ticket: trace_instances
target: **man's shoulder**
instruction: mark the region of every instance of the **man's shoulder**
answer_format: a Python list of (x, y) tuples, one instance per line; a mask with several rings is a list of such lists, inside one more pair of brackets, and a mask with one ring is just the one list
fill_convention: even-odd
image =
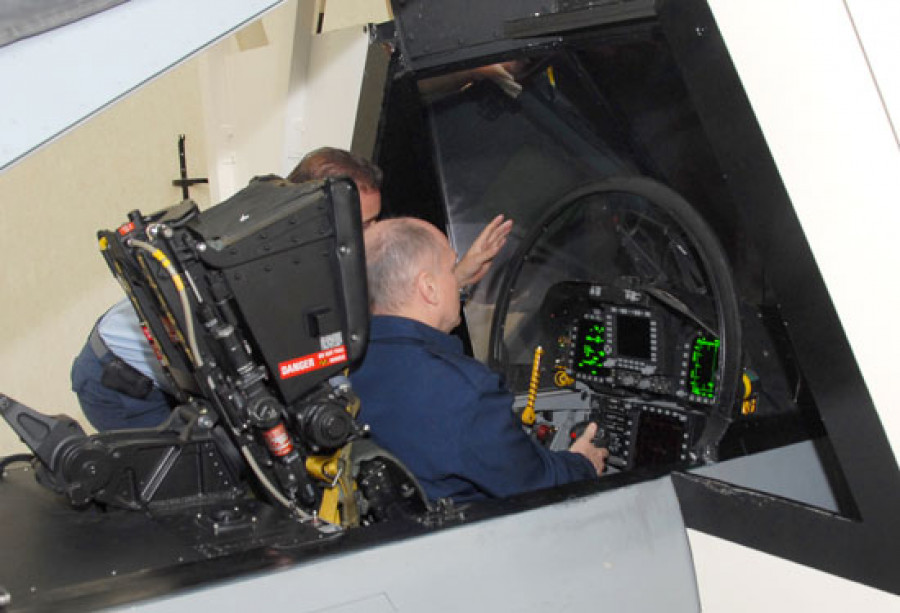
[[(370, 354), (364, 359), (363, 367), (369, 366), (374, 373), (401, 363), (422, 375), (424, 371), (439, 369), (446, 372), (443, 379), (434, 379), (432, 371), (424, 374), (437, 386), (468, 385), (478, 392), (500, 390), (500, 378), (481, 362), (465, 354), (459, 338), (437, 330), (415, 320), (391, 316), (375, 316), (372, 321), (372, 335), (370, 341)], [(453, 377), (454, 381), (448, 381), (447, 376)]]
[(143, 332), (136, 312), (131, 302), (126, 298), (116, 303), (100, 318), (96, 324), (102, 338), (108, 343), (119, 344), (123, 343), (141, 345), (147, 342)]
[(468, 384), (480, 391), (500, 389), (499, 376), (482, 363), (466, 354), (447, 351), (444, 347), (426, 345), (425, 350), (433, 359), (444, 366), (447, 370), (455, 373)]

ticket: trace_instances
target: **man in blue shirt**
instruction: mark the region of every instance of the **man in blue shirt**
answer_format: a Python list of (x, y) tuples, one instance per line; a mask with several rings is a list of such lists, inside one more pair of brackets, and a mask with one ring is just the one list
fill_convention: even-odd
[[(170, 414), (170, 399), (164, 391), (166, 378), (143, 333), (135, 311), (127, 299), (116, 304), (95, 326), (81, 352), (74, 362), (71, 374), (72, 388), (76, 393), (85, 416), (98, 431), (131, 428), (154, 427), (164, 422)], [(382, 171), (373, 163), (346, 150), (324, 146), (307, 154), (290, 174), (288, 180), (295, 183), (347, 175), (358, 188), (363, 228), (367, 229), (375, 224), (381, 212), (381, 193)], [(487, 272), (493, 260), (511, 230), (512, 222), (498, 215), (484, 228), (455, 270), (460, 287), (477, 283)]]
[(591, 444), (597, 428), (593, 423), (568, 451), (548, 451), (527, 436), (511, 411), (513, 396), (502, 384), (499, 377), (478, 361), (464, 354), (460, 340), (448, 333), (459, 323), (458, 283), (455, 275), (456, 255), (445, 236), (433, 226), (419, 219), (399, 218), (379, 222), (365, 233), (366, 253), (372, 320), (369, 347), (361, 365), (350, 377), (361, 402), (360, 420), (370, 426), (374, 441), (400, 458), (420, 481), (430, 499), (449, 497), (457, 501), (504, 496), (599, 476), (609, 452)]
[(73, 363), (71, 375), (72, 389), (76, 394), (86, 418), (99, 431), (133, 428), (147, 428), (161, 425), (171, 413), (170, 398), (164, 390), (166, 378), (161, 366), (144, 334), (136, 313), (130, 301), (125, 299), (112, 306), (95, 324), (84, 347)]

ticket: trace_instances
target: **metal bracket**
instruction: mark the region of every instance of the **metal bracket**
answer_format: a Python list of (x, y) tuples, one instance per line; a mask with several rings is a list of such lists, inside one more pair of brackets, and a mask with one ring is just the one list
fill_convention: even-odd
[(187, 173), (185, 146), (185, 134), (180, 134), (178, 140), (179, 163), (180, 173), (180, 179), (174, 179), (171, 183), (175, 186), (181, 187), (183, 200), (189, 200), (189, 186), (204, 183), (209, 183), (208, 178), (188, 178)]

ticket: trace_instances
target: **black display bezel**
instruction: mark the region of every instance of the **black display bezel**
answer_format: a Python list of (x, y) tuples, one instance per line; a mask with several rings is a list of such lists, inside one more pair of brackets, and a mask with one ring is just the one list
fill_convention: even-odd
[[(660, 357), (659, 346), (659, 333), (660, 327), (658, 319), (650, 310), (615, 306), (611, 306), (606, 313), (606, 323), (608, 331), (609, 346), (608, 365), (613, 369), (638, 371), (645, 375), (654, 373), (658, 369)], [(638, 357), (622, 351), (623, 344), (620, 322), (626, 320), (622, 318), (629, 320), (646, 320), (648, 332), (646, 343), (649, 355), (645, 357)]]

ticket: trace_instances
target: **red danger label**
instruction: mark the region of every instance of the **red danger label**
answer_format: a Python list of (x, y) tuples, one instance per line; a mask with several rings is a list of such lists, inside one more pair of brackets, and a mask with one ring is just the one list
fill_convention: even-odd
[(129, 222), (124, 224), (117, 229), (120, 235), (124, 236), (131, 232), (136, 228), (134, 222)]
[(280, 379), (285, 379), (328, 367), (329, 366), (347, 361), (347, 354), (345, 345), (341, 345), (336, 347), (289, 360), (278, 364)]

